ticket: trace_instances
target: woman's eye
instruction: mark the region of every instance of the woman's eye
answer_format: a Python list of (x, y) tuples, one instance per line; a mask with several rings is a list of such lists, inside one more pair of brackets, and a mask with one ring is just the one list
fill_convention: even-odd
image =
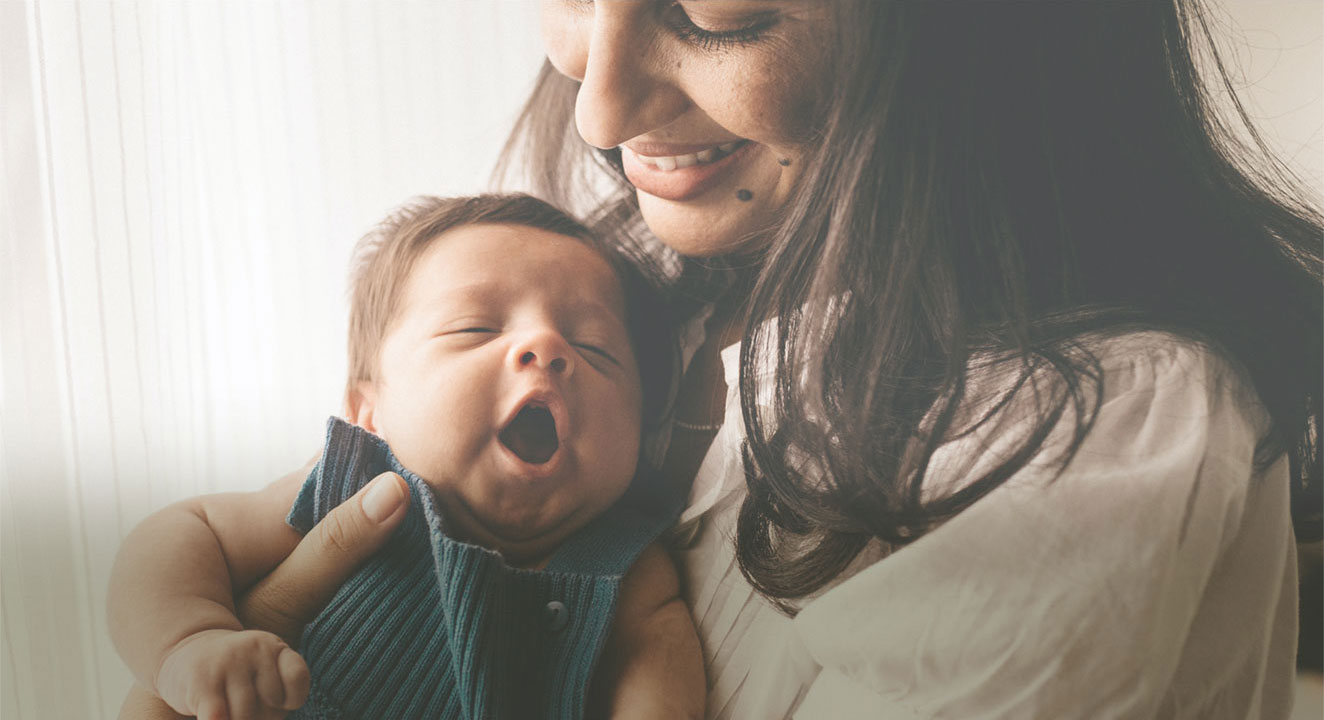
[(493, 333), (497, 331), (492, 328), (484, 327), (466, 327), (455, 332), (462, 333)]
[(751, 44), (759, 40), (765, 32), (776, 24), (777, 18), (771, 13), (760, 13), (746, 19), (742, 25), (727, 29), (715, 29), (703, 27), (695, 23), (679, 1), (674, 1), (665, 9), (664, 16), (667, 25), (682, 39), (706, 51), (722, 51)]

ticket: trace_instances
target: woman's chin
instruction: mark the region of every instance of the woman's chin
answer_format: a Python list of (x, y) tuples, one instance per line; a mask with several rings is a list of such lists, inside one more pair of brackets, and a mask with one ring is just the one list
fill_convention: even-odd
[(770, 227), (766, 219), (770, 215), (768, 203), (757, 202), (757, 198), (746, 201), (739, 200), (733, 192), (729, 198), (703, 198), (687, 201), (668, 201), (638, 190), (638, 200), (641, 214), (650, 231), (662, 242), (683, 256), (701, 258), (737, 254), (758, 250), (766, 241)]

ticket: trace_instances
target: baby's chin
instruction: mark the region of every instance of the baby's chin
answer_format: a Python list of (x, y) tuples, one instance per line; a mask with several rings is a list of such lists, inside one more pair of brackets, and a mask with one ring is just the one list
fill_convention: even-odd
[(461, 540), (499, 552), (507, 563), (515, 567), (541, 568), (565, 539), (589, 523), (601, 511), (593, 512), (581, 506), (561, 510), (545, 505), (519, 509), (486, 507), (480, 503), (471, 503), (462, 497), (438, 491), (437, 496), (448, 525), (447, 534)]

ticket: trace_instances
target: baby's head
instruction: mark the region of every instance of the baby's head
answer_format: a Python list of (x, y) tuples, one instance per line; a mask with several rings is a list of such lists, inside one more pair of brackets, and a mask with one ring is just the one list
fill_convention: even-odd
[(452, 199), (420, 198), (395, 213), (359, 243), (352, 277), (347, 418), (386, 439), (400, 462), (431, 485), (454, 532), (465, 539), (498, 550), (517, 563), (533, 563), (621, 497), (636, 473), (645, 403), (640, 374), (640, 341), (662, 328), (641, 329), (636, 314), (649, 291), (622, 259), (578, 222), (532, 196), (485, 196)]

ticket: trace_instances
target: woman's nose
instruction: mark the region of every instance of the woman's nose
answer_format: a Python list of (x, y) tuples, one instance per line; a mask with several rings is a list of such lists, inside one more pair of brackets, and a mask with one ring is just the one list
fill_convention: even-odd
[(517, 372), (532, 369), (538, 369), (564, 377), (572, 376), (574, 369), (574, 351), (560, 333), (550, 329), (542, 329), (528, 332), (513, 344), (509, 350), (508, 359), (511, 369)]
[(649, 3), (631, 2), (600, 2), (594, 4), (591, 29), (587, 33), (587, 47), (583, 56), (581, 84), (576, 101), (576, 125), (581, 136), (588, 144), (601, 148), (613, 148), (635, 137), (666, 126), (686, 111), (690, 100), (674, 82), (673, 66), (661, 58), (653, 33), (660, 32), (649, 10)]

